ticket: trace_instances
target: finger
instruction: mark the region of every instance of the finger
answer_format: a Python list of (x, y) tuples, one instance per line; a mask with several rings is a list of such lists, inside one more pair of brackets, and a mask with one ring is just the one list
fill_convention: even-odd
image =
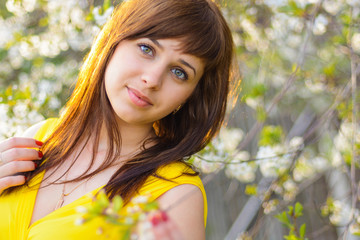
[(6, 177), (13, 175), (17, 173), (26, 172), (35, 170), (36, 166), (36, 165), (34, 162), (30, 161), (14, 161), (6, 164), (1, 167), (0, 175), (0, 179)]
[(8, 150), (12, 148), (40, 148), (43, 144), (43, 143), (32, 138), (14, 137), (12, 137), (1, 142), (0, 145), (0, 152), (2, 152)]
[(22, 148), (13, 148), (11, 149), (10, 149), (1, 153), (0, 154), (1, 159), (3, 164), (6, 163), (14, 161), (18, 161), (35, 160), (40, 160), (43, 156), (42, 152), (34, 149)]
[(19, 176), (11, 176), (3, 178), (0, 179), (0, 193), (1, 193), (6, 189), (15, 186), (21, 185), (25, 183), (25, 177), (21, 175), (17, 175)]

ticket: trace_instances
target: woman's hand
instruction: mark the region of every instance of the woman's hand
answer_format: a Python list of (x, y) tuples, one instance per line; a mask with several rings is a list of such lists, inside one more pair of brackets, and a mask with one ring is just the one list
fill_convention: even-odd
[(24, 175), (18, 175), (18, 173), (32, 171), (38, 166), (32, 161), (36, 160), (40, 160), (43, 156), (42, 152), (38, 150), (42, 145), (43, 143), (32, 138), (14, 137), (15, 138), (10, 138), (0, 143), (0, 194), (6, 189), (10, 187), (24, 184), (26, 180)]
[(143, 221), (137, 226), (136, 237), (135, 239), (142, 240), (184, 240), (185, 238), (176, 224), (167, 214), (165, 211), (160, 211), (151, 212), (147, 217), (145, 221)]
[(158, 212), (151, 217), (151, 221), (153, 228), (152, 228), (155, 240), (184, 240), (179, 228), (177, 226), (168, 216), (164, 211), (160, 211), (162, 212)]

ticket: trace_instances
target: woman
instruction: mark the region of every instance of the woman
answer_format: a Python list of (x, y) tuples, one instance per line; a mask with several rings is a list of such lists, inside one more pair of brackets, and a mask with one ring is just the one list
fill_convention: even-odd
[(32, 127), (25, 134), (26, 138), (12, 138), (0, 143), (0, 191), (4, 191), (0, 199), (0, 239), (62, 239), (95, 238), (96, 227), (100, 222), (93, 221), (78, 227), (73, 224), (76, 214), (76, 207), (89, 204), (90, 200), (84, 197), (88, 192), (95, 193), (104, 188), (110, 199), (119, 194), (126, 203), (139, 194), (151, 194), (152, 199), (157, 199), (161, 209), (167, 210), (152, 220), (153, 230), (159, 240), (162, 234), (168, 239), (204, 239), (204, 227), (206, 219), (206, 196), (200, 180), (196, 173), (186, 161), (193, 154), (204, 148), (220, 128), (226, 109), (233, 49), (231, 33), (217, 6), (210, 0), (131, 0), (125, 2), (115, 9), (111, 19), (107, 22), (98, 36), (80, 72), (76, 87), (60, 118), (47, 120)]

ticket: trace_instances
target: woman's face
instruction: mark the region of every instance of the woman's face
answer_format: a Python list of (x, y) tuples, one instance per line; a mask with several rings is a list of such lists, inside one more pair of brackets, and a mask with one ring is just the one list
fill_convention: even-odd
[(153, 39), (143, 38), (134, 40), (125, 40), (119, 43), (105, 71), (105, 87), (108, 98), (119, 120), (132, 124), (142, 125), (146, 124), (151, 125), (156, 121), (166, 116), (175, 110), (179, 105), (183, 104), (192, 93), (203, 74), (204, 68), (204, 64), (201, 59), (192, 55), (182, 53), (180, 49), (180, 41), (173, 39)]

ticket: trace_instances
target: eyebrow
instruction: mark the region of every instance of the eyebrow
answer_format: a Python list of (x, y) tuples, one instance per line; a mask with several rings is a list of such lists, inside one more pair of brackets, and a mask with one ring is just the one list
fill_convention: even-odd
[[(180, 62), (184, 65), (192, 69), (194, 73), (194, 75), (196, 75), (196, 71), (194, 67), (190, 64), (184, 60), (183, 59), (179, 59), (179, 63)], [(165, 48), (155, 39), (150, 39), (152, 42), (162, 50)]]
[(150, 38), (151, 41), (161, 49), (163, 50), (164, 48), (157, 40), (153, 39)]
[(196, 75), (196, 71), (194, 67), (189, 64), (189, 63), (182, 59), (179, 59), (180, 62), (190, 68), (194, 71), (194, 75)]

